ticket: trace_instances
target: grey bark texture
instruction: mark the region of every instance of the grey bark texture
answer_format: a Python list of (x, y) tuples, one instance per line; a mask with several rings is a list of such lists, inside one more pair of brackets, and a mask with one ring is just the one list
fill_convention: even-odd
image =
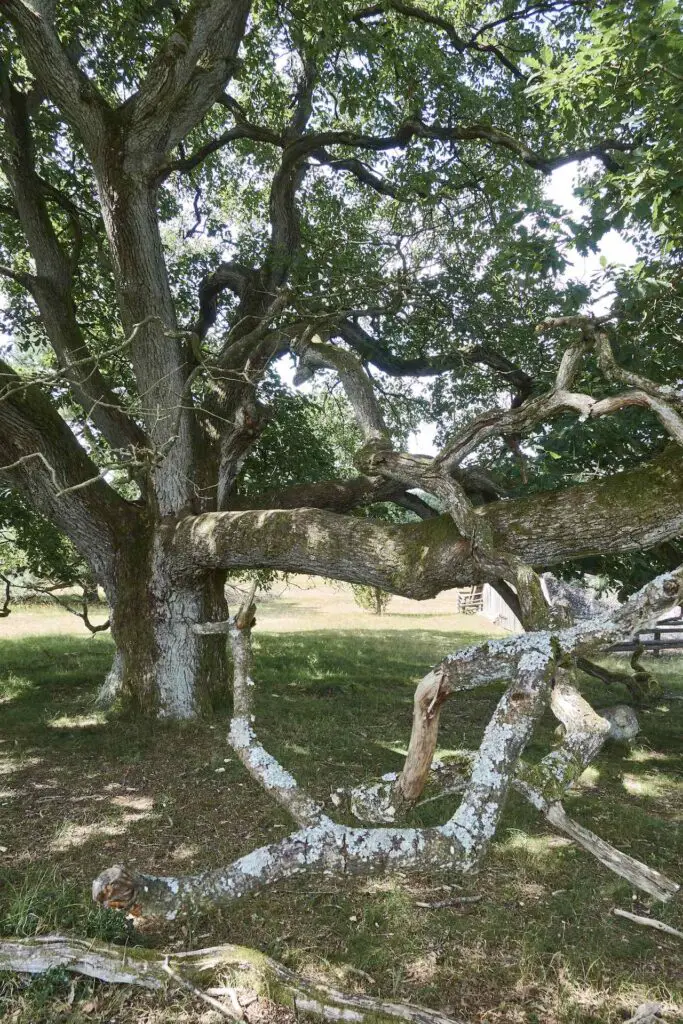
[[(165, 954), (146, 949), (143, 956), (136, 948), (125, 948), (64, 936), (47, 936), (27, 939), (0, 940), (0, 969), (36, 975), (58, 968), (113, 984), (126, 984), (154, 991), (163, 991), (170, 987), (168, 966), (175, 978), (212, 997), (231, 996), (230, 1002), (225, 1004), (225, 1015), (234, 1017), (241, 1000), (248, 1007), (255, 1001), (274, 1002), (327, 1020), (393, 1024), (397, 1021), (407, 1021), (413, 1024), (458, 1024), (457, 1020), (431, 1009), (406, 1003), (396, 1003), (361, 994), (344, 993), (318, 980), (313, 981), (301, 976), (256, 950), (232, 945)], [(231, 985), (210, 986), (217, 975), (228, 976)]]
[[(253, 732), (249, 637), (254, 612), (251, 593), (230, 625), (235, 656), (235, 707), (230, 740), (251, 773), (302, 827), (279, 842), (255, 850), (225, 868), (180, 878), (150, 876), (120, 865), (105, 870), (93, 883), (93, 897), (98, 903), (137, 915), (171, 919), (203, 906), (227, 904), (285, 878), (312, 871), (344, 875), (431, 867), (466, 872), (472, 870), (484, 855), (496, 831), (510, 787), (514, 785), (555, 825), (615, 872), (658, 899), (670, 899), (678, 890), (678, 884), (605, 843), (565, 815), (559, 799), (599, 750), (611, 729), (611, 723), (597, 715), (571, 684), (567, 672), (573, 658), (602, 648), (619, 636), (651, 623), (680, 600), (683, 589), (683, 566), (676, 572), (660, 576), (608, 617), (554, 632), (535, 632), (478, 645), (449, 655), (430, 676), (439, 680), (439, 688), (450, 681), (477, 685), (503, 678), (510, 682), (494, 710), (463, 786), (461, 802), (450, 818), (438, 827), (416, 829), (395, 825), (371, 828), (349, 827), (324, 816), (291, 776), (263, 748)], [(520, 758), (538, 720), (549, 703), (566, 732), (561, 747), (549, 753), (531, 774), (520, 765)], [(381, 793), (384, 821), (396, 818), (397, 808), (386, 801), (386, 791), (396, 792), (392, 783)], [(370, 804), (378, 792), (370, 787)]]
[[(69, 535), (109, 597), (116, 650), (116, 689), (149, 713), (185, 718), (198, 714), (225, 685), (226, 661), (221, 639), (195, 627), (229, 617), (221, 591), (225, 570), (261, 568), (319, 574), (420, 599), (446, 588), (487, 581), (515, 597), (525, 626), (545, 627), (549, 620), (536, 572), (570, 558), (635, 551), (678, 536), (683, 532), (681, 393), (620, 365), (603, 318), (567, 317), (546, 322), (540, 329), (581, 334), (567, 345), (550, 389), (539, 395), (530, 376), (485, 342), (449, 357), (398, 357), (367, 329), (363, 311), (337, 310), (306, 320), (292, 294), (292, 269), (301, 251), (297, 194), (314, 160), (384, 195), (397, 195), (391, 183), (355, 156), (404, 151), (416, 140), (500, 148), (509, 159), (538, 172), (597, 155), (609, 170), (620, 144), (608, 138), (578, 151), (542, 154), (503, 130), (478, 124), (441, 125), (413, 115), (384, 136), (314, 129), (319, 69), (304, 59), (290, 110), (281, 127), (252, 124), (229, 90), (249, 38), (250, 0), (194, 0), (151, 53), (136, 88), (121, 103), (96, 81), (74, 49), (63, 43), (52, 2), (5, 0), (0, 11), (33, 77), (30, 89), (10, 60), (0, 70), (1, 164), (32, 270), (0, 268), (31, 295), (58, 362), (57, 373), (30, 380), (11, 366), (0, 365), (0, 475)], [(275, 154), (267, 211), (270, 231), (259, 263), (218, 262), (198, 287), (196, 317), (183, 326), (172, 289), (160, 229), (159, 188), (169, 175), (197, 168), (206, 157), (242, 138)], [(272, 360), (288, 350), (298, 355), (302, 373), (330, 372), (341, 381), (366, 442), (358, 460), (360, 477), (264, 495), (243, 511), (235, 486), (242, 464), (269, 419), (255, 391)], [(672, 440), (672, 449), (648, 466), (562, 491), (513, 501), (501, 500), (494, 483), (462, 462), (492, 437), (520, 435), (563, 413), (595, 418), (635, 404), (652, 411)], [(79, 209), (72, 199), (41, 176), (40, 130), (34, 114), (45, 103), (79, 144), (92, 171), (117, 299), (110, 318), (133, 378), (126, 397), (91, 349), (77, 298), (82, 237)], [(474, 365), (489, 367), (514, 394), (510, 410), (490, 409), (460, 430), (434, 460), (394, 450), (369, 366), (398, 376), (464, 372)], [(107, 481), (108, 466), (95, 464), (71, 431), (48, 393), (66, 386), (90, 427), (108, 441), (116, 469), (127, 470), (141, 492), (138, 501), (126, 501)], [(419, 511), (423, 523), (396, 526), (344, 514), (373, 500), (390, 500)], [(176, 150), (217, 104), (231, 123), (220, 137), (183, 156)], [(214, 359), (203, 360), (200, 343), (216, 323), (223, 290), (231, 290), (236, 309)], [(580, 369), (592, 353), (605, 379), (619, 392), (603, 400), (573, 391)], [(519, 75), (505, 55), (490, 46), (486, 52), (502, 74)], [(417, 488), (442, 505), (441, 517), (409, 492)], [(460, 38), (446, 19), (429, 19), (446, 39)], [(56, 204), (70, 227), (57, 232), (51, 211)], [(199, 382), (209, 396), (200, 409), (195, 387)]]

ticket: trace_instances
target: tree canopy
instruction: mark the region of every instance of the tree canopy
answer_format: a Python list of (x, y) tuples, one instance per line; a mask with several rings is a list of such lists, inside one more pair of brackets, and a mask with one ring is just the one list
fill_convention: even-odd
[[(175, 879), (117, 865), (95, 879), (93, 897), (107, 906), (165, 917), (233, 899), (301, 872), (476, 868), (496, 831), (508, 791), (514, 787), (558, 829), (644, 893), (668, 900), (678, 884), (614, 848), (566, 815), (560, 799), (609, 738), (634, 734), (633, 714), (594, 710), (580, 692), (579, 669), (616, 681), (591, 659), (653, 623), (683, 598), (683, 368), (681, 364), (681, 8), (671, 0), (379, 0), (167, 0), (152, 4), (0, 0), (0, 257), (7, 350), (0, 364), (0, 479), (19, 499), (8, 519), (37, 553), (40, 515), (52, 525), (40, 543), (55, 557), (60, 530), (108, 597), (116, 656), (100, 698), (122, 697), (146, 714), (191, 719), (226, 693), (232, 651), (232, 719), (228, 741), (249, 772), (297, 823), (296, 831), (219, 869)], [(343, 794), (358, 827), (336, 821), (261, 744), (254, 729), (253, 592), (231, 616), (224, 597), (227, 572), (308, 572), (419, 599), (447, 588), (489, 582), (512, 605), (528, 632), (453, 652), (426, 674), (416, 687), (411, 738), (402, 772)], [(502, 681), (505, 688), (458, 784), (463, 798), (446, 822), (429, 828), (401, 825), (431, 778), (441, 704), (454, 693)], [(541, 587), (541, 570), (581, 571), (588, 563), (636, 593), (610, 614), (572, 623)], [(591, 283), (572, 281), (569, 253), (593, 251), (613, 227), (634, 244), (638, 258), (630, 268), (604, 266)], [(578, 167), (584, 206), (569, 213), (548, 199), (543, 182), (567, 165)], [(564, 736), (537, 764), (524, 763), (525, 746), (548, 708), (563, 726)], [(435, 426), (437, 453), (411, 452), (408, 436), (425, 421)], [(636, 661), (620, 678), (640, 698), (651, 680)]]
[[(2, 368), (2, 477), (18, 496), (10, 507), (20, 533), (40, 514), (65, 535), (107, 593), (124, 662), (131, 616), (149, 624), (130, 639), (150, 691), (141, 703), (162, 703), (159, 658), (181, 621), (193, 693), (210, 644), (186, 634), (194, 623), (223, 616), (221, 573), (233, 569), (312, 571), (416, 597), (462, 583), (492, 581), (534, 622), (535, 569), (599, 570), (628, 593), (680, 558), (679, 445), (681, 441), (680, 248), (681, 212), (680, 7), (673, 2), (582, 0), (323, 3), (318, 0), (210, 0), (124, 5), (5, 0), (0, 9), (1, 86), (0, 269), (4, 289), (3, 328), (10, 340)], [(613, 227), (637, 247), (635, 266), (603, 268), (591, 283), (571, 279), (570, 252), (590, 252)], [(554, 170), (576, 165), (583, 205), (579, 216), (550, 201), (543, 185)], [(406, 453), (410, 432), (432, 422), (440, 450), (435, 458)], [(363, 509), (366, 546), (350, 543)], [(551, 538), (538, 535), (543, 517), (554, 524)]]

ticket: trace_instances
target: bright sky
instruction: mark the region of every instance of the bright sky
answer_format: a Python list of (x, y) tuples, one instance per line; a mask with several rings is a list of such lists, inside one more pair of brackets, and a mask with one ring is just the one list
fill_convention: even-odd
[[(587, 282), (591, 276), (600, 268), (600, 257), (604, 256), (608, 263), (619, 265), (632, 265), (636, 260), (637, 254), (634, 246), (620, 235), (617, 231), (611, 230), (600, 240), (598, 253), (583, 258), (577, 252), (570, 253), (571, 266), (564, 277)], [(577, 178), (577, 164), (570, 164), (556, 170), (550, 177), (546, 185), (545, 192), (547, 197), (562, 207), (575, 219), (580, 220), (584, 214), (581, 202), (573, 193)], [(592, 303), (587, 307), (599, 314), (609, 307), (609, 297)]]

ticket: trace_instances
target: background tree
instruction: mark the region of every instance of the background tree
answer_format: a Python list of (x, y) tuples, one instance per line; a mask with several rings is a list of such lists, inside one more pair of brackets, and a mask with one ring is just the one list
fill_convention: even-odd
[(391, 595), (384, 592), (378, 588), (370, 588), (357, 585), (352, 585), (352, 591), (355, 602), (362, 608), (372, 612), (377, 615), (382, 615), (386, 610), (391, 599)]

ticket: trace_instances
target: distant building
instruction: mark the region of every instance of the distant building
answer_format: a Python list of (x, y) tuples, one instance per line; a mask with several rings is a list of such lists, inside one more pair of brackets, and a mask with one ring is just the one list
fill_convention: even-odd
[[(551, 604), (562, 604), (569, 610), (572, 620), (577, 621), (591, 619), (606, 613), (619, 604), (615, 594), (600, 592), (592, 577), (587, 576), (583, 585), (562, 580), (549, 573), (544, 573), (540, 579), (546, 597)], [(458, 611), (465, 613), (474, 613), (481, 614), (495, 624), (512, 633), (519, 633), (524, 631), (521, 623), (503, 599), (493, 587), (487, 584), (465, 588), (458, 590)]]
[(517, 618), (499, 594), (488, 584), (465, 588), (458, 590), (458, 611), (467, 614), (481, 614), (494, 624), (512, 633), (518, 633), (523, 632), (523, 627)]

